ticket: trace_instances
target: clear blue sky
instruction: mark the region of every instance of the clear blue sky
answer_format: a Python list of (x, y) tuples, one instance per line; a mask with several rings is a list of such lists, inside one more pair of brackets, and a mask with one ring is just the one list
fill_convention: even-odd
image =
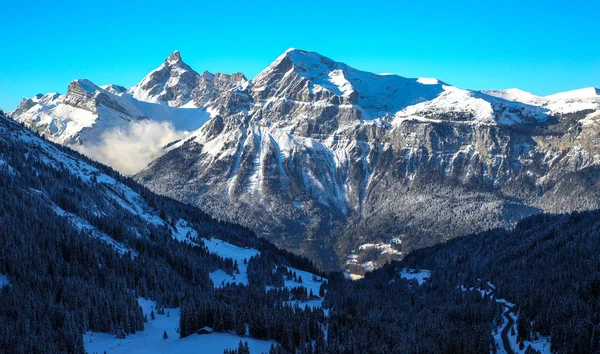
[(65, 92), (69, 82), (76, 78), (88, 78), (98, 84), (112, 83), (131, 86), (160, 64), (171, 51), (179, 49), (185, 61), (198, 71), (243, 72), (251, 78), (289, 47), (313, 50), (359, 69), (377, 72), (390, 72), (409, 77), (436, 77), (457, 86), (474, 89), (496, 89), (517, 87), (542, 95), (581, 87), (600, 86), (600, 1), (590, 0), (449, 1), (418, 0), (406, 1), (351, 0), (343, 1), (174, 1), (137, 0), (103, 1), (9, 1), (1, 3), (2, 23), (0, 66), (0, 108), (11, 111), (22, 98), (48, 92)]

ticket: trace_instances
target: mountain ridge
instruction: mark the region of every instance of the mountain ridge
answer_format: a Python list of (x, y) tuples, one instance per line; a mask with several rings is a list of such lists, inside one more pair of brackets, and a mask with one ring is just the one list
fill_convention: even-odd
[[(250, 81), (242, 74), (199, 74), (198, 86), (166, 95), (171, 103), (152, 97), (157, 103), (142, 103), (181, 112), (197, 107), (205, 115), (185, 138), (171, 144), (135, 178), (156, 192), (199, 206), (220, 218), (242, 223), (278, 245), (310, 257), (329, 269), (345, 268), (360, 273), (372, 260), (377, 265), (389, 258), (398, 258), (411, 250), (463, 234), (500, 226), (508, 226), (523, 217), (543, 211), (569, 211), (597, 207), (595, 187), (589, 195), (578, 195), (567, 203), (559, 200), (565, 175), (577, 181), (575, 189), (594, 185), (591, 172), (599, 163), (593, 138), (599, 128), (596, 119), (600, 103), (588, 89), (573, 99), (573, 93), (549, 98), (529, 95), (521, 91), (475, 91), (462, 89), (435, 79), (410, 79), (395, 75), (379, 75), (358, 70), (314, 52), (290, 48)], [(35, 120), (22, 113), (29, 104), (12, 114), (16, 120), (28, 121), (35, 130)], [(377, 254), (364, 244), (377, 244), (393, 251)], [(427, 213), (442, 215), (436, 223), (427, 222)], [(181, 54), (174, 54), (173, 63), (181, 61)], [(116, 89), (116, 97), (129, 97)], [(157, 115), (169, 121), (162, 111)], [(169, 63), (169, 58), (158, 69)]]

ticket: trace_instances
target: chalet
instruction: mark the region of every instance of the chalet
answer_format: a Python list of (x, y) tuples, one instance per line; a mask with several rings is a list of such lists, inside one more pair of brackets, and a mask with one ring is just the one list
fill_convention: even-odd
[(209, 334), (213, 332), (213, 329), (210, 327), (206, 326), (200, 329), (199, 329), (197, 333), (200, 334)]

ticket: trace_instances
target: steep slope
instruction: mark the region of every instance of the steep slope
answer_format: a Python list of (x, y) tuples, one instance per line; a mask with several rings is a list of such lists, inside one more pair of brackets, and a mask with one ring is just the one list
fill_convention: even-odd
[[(342, 330), (337, 330), (334, 324), (330, 323), (329, 344), (364, 352), (381, 351), (404, 353), (441, 353), (454, 352), (477, 353), (594, 353), (600, 349), (600, 342), (596, 334), (599, 329), (597, 317), (600, 296), (598, 268), (600, 263), (600, 210), (558, 215), (543, 214), (529, 217), (519, 222), (513, 230), (496, 229), (463, 237), (412, 252), (399, 262), (393, 262), (365, 275), (364, 279), (351, 282), (332, 277), (324, 304), (331, 309), (329, 313), (330, 318), (368, 318), (360, 322), (348, 321)], [(389, 324), (399, 324), (402, 317), (410, 319), (399, 332), (388, 329)], [(462, 321), (469, 324), (461, 328), (471, 332), (468, 338), (459, 330)], [(355, 336), (368, 339), (357, 343), (353, 340)], [(469, 342), (469, 350), (463, 346)]]
[(189, 102), (191, 93), (195, 87), (200, 75), (185, 63), (183, 61), (179, 52), (175, 50), (164, 62), (161, 66), (151, 72), (139, 83), (127, 91), (136, 99), (140, 101), (158, 103), (165, 103), (171, 106), (181, 106)]
[[(282, 247), (307, 255), (330, 269), (345, 265), (357, 272), (365, 261), (400, 257), (402, 253), (469, 232), (510, 224), (539, 210), (564, 211), (597, 207), (598, 192), (593, 171), (598, 162), (594, 138), (598, 127), (587, 100), (570, 102), (569, 109), (559, 110), (530, 98), (517, 100), (514, 95), (463, 90), (434, 79), (409, 79), (394, 75), (377, 75), (357, 70), (315, 53), (292, 49), (284, 53), (249, 83), (231, 89), (214, 101), (212, 118), (189, 138), (170, 147), (170, 151), (135, 177), (156, 192), (198, 205), (215, 215), (247, 225)], [(572, 181), (571, 193), (560, 186), (567, 175)], [(361, 244), (382, 244), (381, 253)]]
[[(398, 278), (391, 282), (387, 273), (379, 273), (388, 282), (352, 282), (335, 273), (329, 281), (322, 277), (307, 260), (293, 256), (256, 237), (245, 228), (212, 219), (195, 208), (154, 194), (127, 178), (66, 148), (50, 143), (0, 114), (0, 322), (0, 348), (9, 353), (166, 352), (195, 353), (200, 349), (208, 353), (222, 353), (224, 349), (242, 348), (238, 353), (247, 353), (244, 342), (252, 351), (282, 353), (389, 353), (482, 352), (493, 343), (489, 331), (492, 321), (500, 314), (499, 307), (476, 294), (464, 294), (454, 285), (430, 287)], [(214, 333), (197, 335), (200, 329)]]
[[(101, 352), (139, 338), (162, 340), (165, 351), (197, 342), (194, 333), (203, 326), (210, 326), (220, 333), (244, 328), (236, 335), (209, 337), (215, 339), (229, 337), (227, 348), (234, 349), (245, 334), (247, 324), (251, 336), (279, 340), (287, 331), (262, 333), (255, 325), (256, 311), (269, 316), (261, 325), (281, 326), (281, 321), (297, 320), (307, 338), (316, 339), (320, 331), (304, 332), (301, 327), (310, 326), (318, 329), (323, 320), (323, 313), (319, 306), (294, 311), (292, 307), (281, 305), (289, 301), (302, 307), (310, 301), (320, 301), (325, 292), (324, 280), (308, 261), (279, 250), (264, 240), (259, 240), (246, 228), (213, 219), (198, 209), (152, 193), (133, 181), (71, 150), (49, 142), (8, 118), (0, 111), (0, 319), (4, 327), (0, 337), (0, 349), (12, 353), (84, 353), (94, 338), (94, 348), (102, 348)], [(181, 313), (181, 317), (174, 320), (181, 332), (170, 326), (168, 335), (173, 338), (167, 343), (161, 338), (148, 338), (159, 322), (146, 322), (171, 316), (163, 311), (165, 307), (175, 309), (173, 315)], [(296, 278), (296, 272), (308, 278), (305, 283)], [(324, 290), (309, 298), (315, 286)], [(154, 303), (154, 312), (148, 311), (148, 303)], [(295, 279), (290, 282), (285, 280), (289, 272)], [(200, 304), (203, 311), (201, 315), (194, 311)], [(193, 320), (187, 325), (182, 324), (186, 317)], [(109, 339), (109, 344), (98, 342), (101, 338)], [(298, 294), (291, 295), (292, 283)], [(240, 260), (238, 253), (248, 257)]]

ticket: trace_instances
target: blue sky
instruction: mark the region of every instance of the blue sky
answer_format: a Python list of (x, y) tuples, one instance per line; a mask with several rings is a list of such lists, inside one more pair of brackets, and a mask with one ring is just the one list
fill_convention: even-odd
[(180, 50), (184, 60), (197, 71), (244, 72), (250, 79), (288, 48), (293, 47), (315, 51), (359, 69), (376, 72), (390, 72), (409, 77), (435, 77), (459, 87), (475, 89), (496, 89), (517, 87), (542, 95), (583, 87), (600, 86), (600, 1), (526, 1), (426, 1), (310, 1), (294, 2), (272, 1), (159, 1), (151, 0), (63, 1), (5, 1), (0, 5), (3, 33), (0, 37), (0, 108), (11, 111), (22, 98), (48, 92), (65, 92), (69, 81), (78, 78), (88, 78), (98, 84), (112, 83), (131, 86), (156, 67), (175, 49)]

